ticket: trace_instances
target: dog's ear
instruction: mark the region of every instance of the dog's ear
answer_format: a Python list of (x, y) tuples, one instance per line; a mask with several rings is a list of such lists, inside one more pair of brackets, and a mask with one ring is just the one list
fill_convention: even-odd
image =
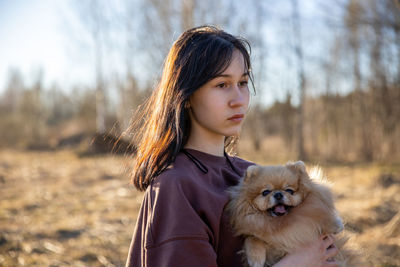
[(245, 173), (244, 180), (244, 181), (248, 181), (252, 179), (252, 177), (254, 177), (258, 175), (260, 171), (260, 166), (256, 165), (252, 165), (248, 167)]
[(311, 180), (306, 170), (306, 167), (304, 163), (305, 162), (299, 161), (295, 162), (288, 162), (286, 165), (286, 167), (290, 170), (295, 174), (296, 174), (299, 180), (299, 187), (302, 188), (303, 192), (307, 192), (311, 190), (312, 184)]
[(305, 162), (299, 161), (295, 162), (288, 162), (286, 165), (286, 167), (290, 169), (293, 172), (301, 175), (306, 173), (306, 167), (304, 163)]

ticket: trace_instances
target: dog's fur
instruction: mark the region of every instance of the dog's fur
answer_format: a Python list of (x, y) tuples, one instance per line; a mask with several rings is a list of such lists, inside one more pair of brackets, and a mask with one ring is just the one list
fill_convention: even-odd
[[(317, 177), (310, 178), (303, 162), (288, 163), (284, 166), (263, 166), (253, 165), (248, 168), (245, 175), (237, 186), (230, 188), (229, 192), (231, 199), (226, 209), (231, 213), (231, 221), (236, 234), (245, 236), (244, 251), (248, 264), (253, 267), (260, 267), (272, 265), (279, 261), (282, 257), (298, 248), (316, 240), (320, 236), (324, 234), (335, 234), (343, 231), (343, 224), (335, 208), (332, 193), (327, 185), (318, 181), (322, 176), (320, 169), (314, 169), (312, 173)], [(341, 266), (346, 266), (347, 257), (343, 246), (347, 239), (343, 237), (335, 240), (335, 244), (341, 252), (335, 259)]]

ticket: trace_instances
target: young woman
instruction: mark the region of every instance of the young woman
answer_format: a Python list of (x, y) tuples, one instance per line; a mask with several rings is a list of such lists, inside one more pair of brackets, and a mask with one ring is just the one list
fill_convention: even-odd
[[(209, 26), (202, 26), (185, 31), (173, 45), (167, 57), (160, 83), (142, 109), (141, 119), (133, 126), (137, 134), (135, 143), (137, 147), (132, 174), (132, 181), (136, 188), (145, 192), (130, 247), (126, 266), (202, 266), (242, 266), (242, 256), (239, 252), (242, 248), (243, 242), (242, 238), (234, 236), (224, 209), (229, 199), (225, 191), (228, 187), (236, 184), (246, 169), (252, 163), (236, 157), (229, 156), (225, 151), (235, 143), (248, 107), (250, 94), (247, 82), (252, 82), (251, 68), (248, 43), (217, 28)], [(326, 261), (337, 253), (337, 248), (329, 248), (333, 242), (332, 236), (328, 236), (319, 240), (282, 259), (276, 266), (335, 266), (334, 262)]]

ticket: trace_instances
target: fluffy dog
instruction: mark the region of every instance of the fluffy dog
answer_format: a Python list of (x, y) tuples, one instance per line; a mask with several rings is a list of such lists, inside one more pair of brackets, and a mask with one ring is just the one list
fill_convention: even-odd
[[(316, 181), (323, 175), (319, 169), (314, 169), (313, 172), (316, 179), (311, 179), (303, 162), (299, 161), (294, 163), (288, 163), (284, 166), (261, 166), (255, 165), (248, 168), (245, 175), (237, 186), (230, 188), (229, 192), (231, 200), (226, 207), (231, 214), (231, 221), (236, 234), (245, 236), (244, 251), (248, 264), (253, 267), (260, 267), (272, 265), (279, 261), (282, 257), (300, 247), (314, 241), (322, 234), (335, 234), (343, 231), (343, 224), (335, 208), (332, 192), (324, 183)], [(346, 238), (340, 238), (335, 240), (335, 245), (339, 248), (340, 254), (334, 259), (342, 266), (346, 266), (346, 253), (343, 247), (347, 240)]]

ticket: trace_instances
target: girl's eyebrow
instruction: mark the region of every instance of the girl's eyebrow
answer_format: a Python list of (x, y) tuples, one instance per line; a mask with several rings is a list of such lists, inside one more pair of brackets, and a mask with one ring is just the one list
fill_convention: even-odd
[[(225, 74), (220, 74), (216, 76), (215, 75), (214, 79), (220, 77), (230, 77), (233, 75)], [(249, 76), (249, 72), (244, 72), (241, 77), (248, 76)]]

